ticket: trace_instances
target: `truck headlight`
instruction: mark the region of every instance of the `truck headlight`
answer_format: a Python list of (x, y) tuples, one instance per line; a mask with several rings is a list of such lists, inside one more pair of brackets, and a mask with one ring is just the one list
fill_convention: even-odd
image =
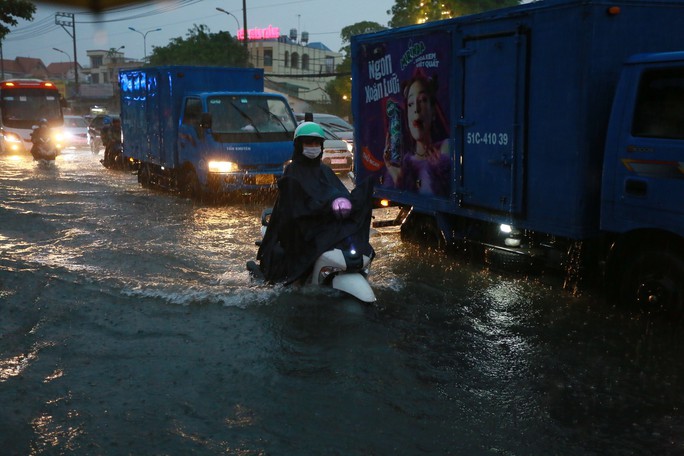
[(235, 172), (239, 170), (237, 163), (226, 161), (208, 161), (208, 171), (212, 173), (228, 173)]

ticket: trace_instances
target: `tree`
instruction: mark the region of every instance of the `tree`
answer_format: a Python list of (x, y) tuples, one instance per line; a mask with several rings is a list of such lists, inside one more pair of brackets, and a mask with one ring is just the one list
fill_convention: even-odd
[(480, 12), (519, 4), (520, 0), (395, 0), (395, 5), (387, 13), (393, 16), (389, 22), (390, 27), (397, 27), (416, 24), (471, 14)]
[(1, 42), (10, 31), (9, 26), (16, 26), (18, 23), (17, 18), (28, 20), (32, 20), (37, 7), (32, 2), (24, 0), (0, 0), (0, 40)]
[(195, 24), (188, 32), (185, 39), (179, 37), (173, 38), (167, 46), (159, 47), (154, 47), (150, 60), (150, 65), (198, 65), (221, 66), (233, 66), (244, 67), (248, 65), (247, 53), (243, 45), (227, 32), (211, 33), (207, 26)]
[(343, 47), (338, 52), (344, 52), (349, 58), (350, 54), (350, 49), (351, 37), (355, 35), (383, 30), (387, 28), (375, 22), (369, 21), (362, 21), (343, 28), (341, 31), (340, 36), (342, 40)]

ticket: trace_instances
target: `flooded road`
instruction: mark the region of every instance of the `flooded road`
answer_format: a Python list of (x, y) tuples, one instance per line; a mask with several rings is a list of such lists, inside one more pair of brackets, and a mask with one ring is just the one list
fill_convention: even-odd
[(52, 167), (41, 166), (26, 158), (0, 157), (0, 447), (2, 455), (167, 455), (212, 454), (249, 455), (684, 455), (684, 350), (681, 324), (609, 307), (596, 295), (573, 296), (562, 290), (560, 280), (497, 274), (455, 258), (401, 243), (395, 232), (376, 233), (371, 239), (377, 253), (370, 279), (379, 301), (370, 307), (322, 290), (272, 288), (251, 284), (243, 265), (255, 255), (261, 204), (199, 205), (173, 195), (142, 189), (133, 175), (105, 170), (90, 152), (65, 152)]

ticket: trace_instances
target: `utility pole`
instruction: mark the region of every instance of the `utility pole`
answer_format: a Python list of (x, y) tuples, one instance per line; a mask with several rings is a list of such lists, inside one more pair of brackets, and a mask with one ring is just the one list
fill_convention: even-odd
[[(75, 92), (77, 98), (80, 94), (79, 85), (78, 68), (77, 57), (76, 40), (75, 19), (73, 13), (66, 13), (57, 12), (55, 15), (55, 24), (60, 26), (69, 34), (73, 41), (74, 70), (75, 80)], [(72, 28), (71, 32), (65, 27), (70, 26)]]
[(243, 26), (244, 40), (244, 44), (246, 51), (248, 48), (248, 36), (247, 15), (247, 11), (246, 0), (243, 0)]

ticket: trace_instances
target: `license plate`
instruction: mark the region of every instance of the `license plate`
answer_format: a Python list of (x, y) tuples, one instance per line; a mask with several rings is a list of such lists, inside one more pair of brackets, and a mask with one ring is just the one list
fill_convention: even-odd
[(347, 162), (347, 160), (345, 159), (337, 159), (333, 158), (332, 160), (331, 158), (331, 164), (346, 164)]
[(274, 176), (270, 174), (259, 174), (255, 176), (255, 181), (257, 185), (271, 185), (274, 181)]

